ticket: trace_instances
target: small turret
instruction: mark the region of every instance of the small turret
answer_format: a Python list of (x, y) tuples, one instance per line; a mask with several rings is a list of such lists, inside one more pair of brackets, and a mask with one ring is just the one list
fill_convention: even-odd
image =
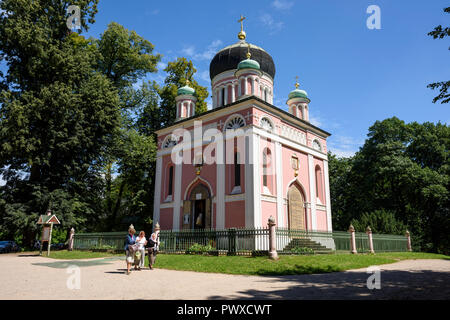
[(294, 90), (289, 93), (287, 102), (286, 102), (289, 107), (289, 113), (290, 113), (299, 118), (306, 121), (309, 121), (309, 109), (308, 105), (310, 101), (307, 95), (306, 91), (299, 89), (298, 76), (297, 79)]
[(177, 90), (177, 97), (175, 98), (176, 102), (176, 121), (178, 121), (195, 115), (195, 104), (197, 100), (195, 96), (195, 90), (189, 86), (189, 80), (187, 80), (186, 85), (182, 87)]

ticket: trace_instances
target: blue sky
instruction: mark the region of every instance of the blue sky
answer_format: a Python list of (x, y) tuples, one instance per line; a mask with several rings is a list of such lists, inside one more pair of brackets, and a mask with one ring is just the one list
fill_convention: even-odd
[[(274, 91), (274, 105), (287, 110), (285, 102), (288, 94), (294, 87), (295, 78), (298, 74), (302, 90), (306, 90), (311, 99), (310, 116), (312, 122), (332, 134), (329, 140), (329, 149), (338, 155), (351, 156), (364, 142), (368, 129), (375, 121), (395, 116), (407, 122), (415, 121), (450, 122), (449, 104), (433, 104), (432, 99), (438, 92), (425, 87), (430, 82), (448, 80), (450, 72), (449, 51), (449, 39), (435, 40), (426, 34), (438, 25), (450, 26), (450, 15), (443, 12), (443, 8), (448, 6), (448, 1), (366, 0), (302, 0), (214, 1), (198, 0), (194, 1), (100, 0), (96, 22), (86, 35), (97, 37), (104, 31), (109, 23), (115, 21), (136, 32), (154, 44), (155, 51), (162, 54), (163, 58), (159, 66), (163, 69), (168, 62), (182, 56), (192, 60), (198, 71), (196, 79), (210, 91), (209, 64), (215, 53), (223, 47), (236, 42), (240, 25), (237, 21), (242, 13), (245, 17), (244, 28), (247, 34), (247, 41), (262, 47), (273, 57), (276, 67)], [(381, 11), (381, 30), (369, 30), (365, 23), (370, 14), (365, 12), (369, 5), (378, 5)], [(165, 76), (162, 70), (148, 78), (162, 82)]]

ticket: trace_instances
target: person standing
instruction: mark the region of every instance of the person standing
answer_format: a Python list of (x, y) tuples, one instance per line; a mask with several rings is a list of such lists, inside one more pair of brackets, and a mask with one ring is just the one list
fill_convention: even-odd
[(127, 273), (125, 274), (129, 275), (131, 266), (134, 261), (134, 251), (130, 250), (129, 246), (133, 245), (136, 243), (136, 239), (134, 235), (136, 232), (133, 225), (130, 225), (130, 226), (128, 230), (128, 234), (125, 241), (126, 260), (127, 266)]
[(138, 244), (138, 250), (140, 251), (141, 255), (141, 257), (139, 263), (139, 269), (137, 270), (141, 270), (141, 268), (144, 268), (145, 262), (145, 247), (143, 246), (147, 245), (147, 241), (145, 236), (145, 232), (143, 231), (141, 231), (136, 239), (136, 244)]
[(153, 270), (153, 266), (155, 262), (157, 253), (159, 249), (159, 240), (156, 234), (157, 233), (152, 233), (150, 238), (148, 242), (149, 244), (148, 252), (149, 266), (150, 269)]

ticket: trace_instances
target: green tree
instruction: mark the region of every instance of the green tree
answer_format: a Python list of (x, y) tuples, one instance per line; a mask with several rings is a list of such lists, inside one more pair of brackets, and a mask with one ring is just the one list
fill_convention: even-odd
[(351, 218), (347, 209), (347, 208), (353, 199), (349, 196), (354, 192), (348, 189), (352, 187), (348, 182), (348, 178), (352, 165), (352, 158), (339, 158), (330, 152), (328, 153), (329, 169), (329, 178), (330, 190), (331, 206), (333, 211), (332, 218), (332, 224), (334, 229), (339, 230), (346, 230), (348, 227), (348, 223)]
[[(450, 102), (450, 95), (448, 92), (450, 85), (450, 81), (441, 81), (439, 82), (432, 83), (426, 86), (434, 90), (435, 89), (439, 89), (440, 93), (433, 99), (433, 103), (436, 103), (437, 101), (441, 101), (441, 104)], [(450, 28), (445, 26), (444, 30), (440, 24), (432, 31), (427, 34), (435, 39), (442, 39), (450, 35)], [(444, 8), (444, 13), (450, 13), (450, 7)], [(449, 49), (450, 51), (450, 46)]]
[(161, 125), (163, 127), (171, 125), (175, 122), (176, 114), (176, 103), (175, 98), (177, 95), (177, 90), (186, 84), (186, 80), (190, 80), (190, 86), (195, 89), (195, 95), (197, 99), (195, 113), (198, 114), (205, 112), (207, 109), (206, 101), (205, 100), (208, 96), (208, 92), (206, 88), (198, 84), (193, 77), (197, 70), (194, 67), (192, 61), (189, 61), (185, 58), (177, 58), (177, 60), (173, 62), (169, 62), (167, 66), (164, 70), (168, 74), (166, 78), (163, 86), (158, 88), (160, 99)]
[[(143, 82), (140, 87), (136, 87), (137, 82), (142, 81), (149, 74), (157, 71), (156, 66), (161, 57), (159, 54), (153, 54), (154, 47), (152, 43), (138, 35), (135, 31), (130, 31), (119, 24), (114, 22), (109, 24), (98, 40), (90, 38), (90, 43), (96, 53), (96, 68), (110, 80), (118, 91), (120, 99), (120, 106), (122, 115), (121, 134), (117, 136), (105, 167), (105, 203), (107, 230), (122, 228), (120, 217), (132, 216), (144, 219), (144, 215), (151, 216), (153, 205), (153, 200), (150, 194), (153, 174), (151, 173), (155, 150), (154, 137), (147, 135), (139, 130), (138, 116), (154, 97), (151, 84)], [(128, 161), (131, 156), (139, 151), (139, 158)], [(113, 174), (114, 168), (118, 175), (114, 179)], [(153, 115), (156, 122), (159, 118)]]
[(397, 220), (394, 212), (382, 209), (369, 213), (363, 213), (359, 219), (352, 219), (351, 222), (357, 232), (365, 232), (369, 225), (373, 233), (380, 234), (392, 234), (403, 235), (407, 228), (402, 222)]
[(351, 166), (344, 171), (335, 168), (346, 168), (341, 160), (337, 165), (335, 159), (330, 158), (330, 182), (331, 196), (333, 215), (337, 226), (343, 230), (353, 221), (363, 228), (366, 223), (377, 223), (377, 231), (390, 234), (394, 230), (388, 227), (388, 222), (397, 227), (403, 225), (411, 231), (416, 248), (433, 251), (448, 252), (450, 247), (448, 236), (450, 229), (449, 210), (450, 206), (449, 187), (449, 163), (448, 156), (450, 144), (450, 132), (448, 126), (441, 124), (426, 123), (422, 124), (414, 123), (407, 124), (395, 117), (381, 121), (377, 121), (369, 129), (368, 137), (363, 146), (347, 164)]
[[(1, 80), (3, 88), (0, 94), (0, 173), (6, 181), (6, 185), (1, 187), (0, 216), (2, 228), (10, 233), (19, 232), (24, 235), (24, 244), (29, 245), (35, 236), (37, 216), (44, 213), (50, 205), (66, 227), (76, 226), (96, 220), (95, 216), (101, 184), (99, 173), (108, 150), (118, 132), (120, 113), (117, 90), (105, 76), (93, 70), (95, 55), (88, 47), (67, 29), (66, 22), (68, 15), (66, 11), (69, 4), (65, 1), (43, 1), (5, 0), (0, 3), (0, 8), (7, 13), (0, 16), (0, 52), (7, 65), (7, 73)], [(88, 30), (88, 23), (93, 23), (98, 1), (70, 1), (80, 7), (82, 30)]]

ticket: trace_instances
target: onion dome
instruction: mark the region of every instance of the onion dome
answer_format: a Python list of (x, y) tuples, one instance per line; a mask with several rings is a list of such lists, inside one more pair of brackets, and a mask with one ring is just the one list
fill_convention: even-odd
[(262, 48), (252, 44), (247, 43), (245, 40), (241, 40), (234, 44), (226, 47), (221, 50), (215, 55), (210, 64), (210, 76), (211, 80), (219, 74), (226, 71), (238, 69), (238, 64), (244, 60), (245, 61), (248, 50), (248, 46), (250, 46), (251, 59), (259, 64), (259, 70), (269, 75), (273, 80), (275, 76), (275, 65), (271, 56)]
[(304, 90), (299, 89), (299, 85), (298, 80), (295, 85), (296, 89), (292, 90), (289, 94), (288, 97), (289, 99), (298, 98), (308, 99), (309, 101), (308, 95), (307, 97), (307, 92)]
[[(243, 28), (243, 20), (246, 18), (241, 15), (241, 17), (238, 21), (241, 25), (241, 30), (238, 34), (239, 41), (232, 45), (226, 47), (221, 50), (215, 55), (210, 64), (210, 78), (212, 81), (214, 77), (223, 72), (233, 70), (247, 68), (257, 69), (269, 75), (273, 80), (275, 76), (275, 66), (272, 57), (263, 49), (255, 45), (245, 42), (246, 34)], [(253, 58), (251, 61), (247, 56), (249, 52)]]
[(183, 95), (194, 95), (195, 91), (196, 90), (190, 87), (189, 86), (189, 82), (187, 79), (185, 86), (181, 87), (177, 90), (177, 94), (178, 96)]
[(245, 69), (253, 69), (260, 70), (260, 66), (258, 62), (249, 58), (251, 58), (250, 47), (250, 43), (248, 46), (247, 59), (240, 61), (237, 67), (238, 70)]

